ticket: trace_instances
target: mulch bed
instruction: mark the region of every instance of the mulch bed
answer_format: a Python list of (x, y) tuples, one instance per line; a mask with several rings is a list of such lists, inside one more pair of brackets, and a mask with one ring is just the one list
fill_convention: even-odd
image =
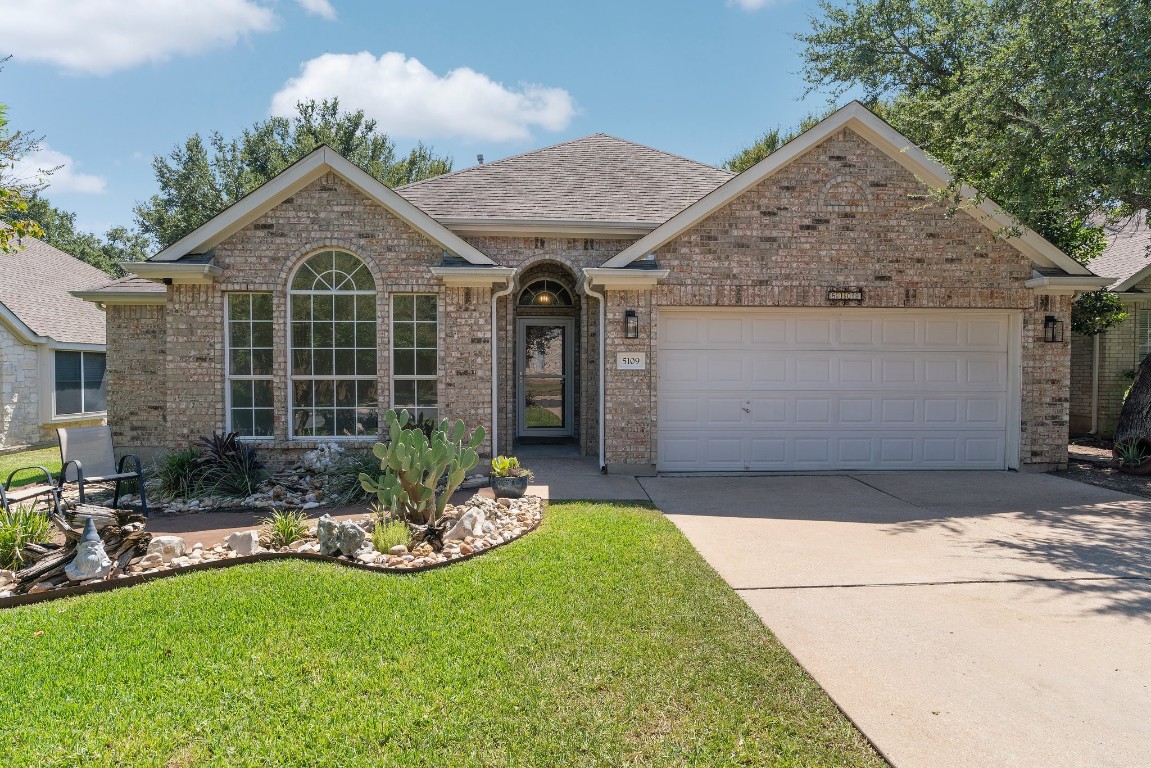
[(1069, 445), (1069, 460), (1067, 470), (1051, 473), (1057, 476), (1082, 482), (1137, 496), (1151, 497), (1151, 477), (1131, 475), (1119, 471), (1113, 464), (1111, 457), (1112, 442), (1099, 440), (1077, 440)]

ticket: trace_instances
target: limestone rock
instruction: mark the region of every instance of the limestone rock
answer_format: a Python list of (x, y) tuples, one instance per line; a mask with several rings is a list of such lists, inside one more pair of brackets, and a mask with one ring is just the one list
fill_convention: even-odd
[(141, 569), (148, 569), (157, 568), (165, 564), (162, 554), (156, 552), (145, 555), (138, 563)]
[(253, 530), (231, 533), (225, 540), (228, 547), (234, 551), (239, 556), (248, 556), (254, 554), (260, 550), (259, 541), (259, 531)]
[(339, 522), (325, 514), (319, 520), (317, 524), (317, 533), (320, 553), (326, 555), (354, 555), (362, 546), (366, 537), (366, 532), (358, 525), (352, 522)]
[(71, 582), (80, 582), (103, 579), (112, 571), (112, 563), (105, 550), (103, 542), (92, 519), (88, 518), (85, 525), (84, 532), (77, 548), (77, 553), (75, 557), (65, 568), (65, 574)]
[(408, 549), (407, 546), (400, 544), (394, 546), (389, 549), (388, 554), (392, 556), (401, 556), (408, 553)]
[(0, 570), (0, 589), (4, 589), (9, 585), (15, 583), (16, 580), (14, 571), (8, 570)]
[(181, 557), (187, 552), (187, 546), (185, 540), (180, 537), (167, 535), (152, 538), (149, 544), (147, 554), (159, 554), (164, 563), (170, 563), (174, 558)]
[(456, 523), (443, 537), (444, 541), (460, 541), (469, 536), (479, 536), (485, 524), (485, 515), (482, 509), (473, 506), (465, 512)]

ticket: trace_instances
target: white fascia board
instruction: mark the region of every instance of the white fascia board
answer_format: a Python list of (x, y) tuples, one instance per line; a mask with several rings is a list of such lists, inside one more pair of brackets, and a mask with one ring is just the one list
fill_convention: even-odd
[[(853, 101), (835, 112), (758, 163), (694, 203), (601, 266), (610, 268), (623, 267), (638, 258), (654, 251), (754, 187), (843, 128), (850, 128), (931, 187), (942, 188), (953, 178), (948, 170), (857, 101)], [(1087, 269), (1032, 230), (1019, 226), (1013, 218), (992, 201), (984, 198), (979, 204), (962, 208), (966, 213), (993, 232), (1018, 226), (1022, 234), (1004, 239), (1033, 261), (1048, 266), (1057, 267), (1072, 275), (1091, 275)], [(964, 199), (971, 200), (979, 198), (975, 190), (964, 186), (962, 193)]]
[(581, 237), (638, 238), (649, 233), (659, 226), (659, 222), (568, 221), (555, 220), (502, 219), (458, 217), (442, 217), (437, 220), (455, 233), (465, 235), (558, 236)]
[(600, 287), (612, 290), (650, 290), (671, 273), (669, 269), (618, 269), (602, 268), (586, 268), (582, 270), (592, 287)]
[(217, 266), (206, 264), (185, 264), (166, 262), (146, 261), (148, 262), (123, 262), (119, 265), (126, 270), (131, 269), (138, 277), (159, 282), (170, 279), (173, 284), (212, 284), (216, 278), (223, 274), (223, 269)]
[(507, 287), (517, 271), (509, 267), (487, 267), (477, 266), (467, 267), (463, 266), (459, 267), (438, 266), (430, 268), (431, 274), (443, 281), (446, 287), (459, 288), (492, 288), (497, 286), (501, 288)]
[(95, 290), (91, 291), (69, 291), (72, 296), (100, 305), (116, 304), (121, 305), (162, 305), (167, 303), (167, 292), (137, 291), (106, 291)]
[(1036, 276), (1024, 282), (1025, 287), (1033, 290), (1037, 293), (1044, 294), (1071, 295), (1078, 293), (1093, 291), (1106, 287), (1112, 282), (1112, 278), (1100, 277), (1089, 275), (1070, 275), (1068, 276)]
[(155, 255), (149, 262), (171, 262), (191, 253), (203, 253), (242, 229), (284, 200), (332, 170), (363, 193), (445, 249), (474, 264), (494, 264), (492, 260), (464, 241), (411, 203), (327, 146), (322, 146), (297, 162), (195, 230)]

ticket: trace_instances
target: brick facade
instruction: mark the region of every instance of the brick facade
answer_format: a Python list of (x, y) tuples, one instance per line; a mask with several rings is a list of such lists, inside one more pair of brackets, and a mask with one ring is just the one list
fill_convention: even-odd
[[(1051, 313), (1069, 325), (1070, 297), (1038, 295), (1022, 284), (1032, 273), (1030, 261), (964, 213), (951, 217), (924, 197), (925, 189), (914, 175), (846, 128), (656, 251), (658, 263), (671, 275), (651, 291), (608, 291), (606, 305), (606, 360), (613, 361), (618, 351), (647, 351), (649, 367), (642, 371), (605, 370), (608, 465), (656, 465), (659, 309), (663, 307), (837, 307), (825, 297), (830, 286), (862, 286), (867, 308), (997, 309), (1015, 314), (1021, 335), (1018, 346), (1022, 396), (1020, 464), (1047, 467), (1066, 463), (1070, 343), (1043, 344), (1043, 318)], [(287, 287), (290, 277), (306, 257), (329, 247), (349, 251), (365, 261), (377, 286), (379, 407), (390, 402), (390, 298), (393, 293), (424, 292), (439, 296), (439, 392), (442, 414), (491, 428), (491, 290), (444, 287), (428, 269), (441, 263), (443, 249), (331, 172), (278, 205), (216, 247), (213, 264), (224, 271), (214, 284), (171, 286), (166, 307), (109, 307), (111, 413), (119, 435), (130, 442), (175, 446), (225, 426), (224, 297), (229, 291), (267, 291), (273, 294), (275, 435), (262, 443), (273, 452), (314, 447), (315, 442), (288, 439)], [(558, 280), (573, 293), (575, 306), (563, 313), (576, 321), (576, 438), (584, 454), (598, 451), (599, 302), (582, 290), (582, 268), (598, 267), (635, 240), (545, 237), (475, 236), (466, 241), (500, 265), (518, 269), (512, 292), (496, 302), (498, 373), (494, 387), (499, 402), (498, 451), (508, 453), (516, 436), (515, 319), (532, 313), (515, 307), (520, 289), (538, 276)], [(624, 339), (624, 312), (636, 309), (641, 319), (640, 339)]]
[(1097, 420), (1096, 425), (1098, 436), (1109, 437), (1114, 435), (1125, 396), (1133, 381), (1135, 372), (1141, 361), (1140, 353), (1145, 348), (1138, 337), (1139, 315), (1151, 312), (1151, 298), (1140, 297), (1141, 292), (1151, 291), (1151, 280), (1145, 280), (1135, 286), (1133, 293), (1119, 294), (1128, 312), (1128, 318), (1099, 336), (1098, 373), (1093, 374), (1094, 338), (1073, 333), (1071, 342), (1070, 422), (1069, 430), (1072, 435), (1085, 435), (1092, 429), (1092, 401), (1093, 375), (1098, 376)]

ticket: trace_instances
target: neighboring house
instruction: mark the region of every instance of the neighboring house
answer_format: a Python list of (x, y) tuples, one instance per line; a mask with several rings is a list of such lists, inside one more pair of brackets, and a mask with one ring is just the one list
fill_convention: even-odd
[(1045, 321), (1067, 323), (1073, 294), (1102, 284), (1089, 271), (1029, 230), (1007, 240), (992, 237), (1012, 220), (989, 201), (952, 216), (927, 198), (928, 186), (946, 183), (946, 171), (859, 103), (850, 103), (740, 176), (609, 136), (592, 136), (391, 190), (324, 146), (135, 269), (141, 279), (82, 294), (107, 305), (110, 420), (121, 443), (175, 447), (212, 430), (234, 429), (279, 457), (332, 440), (369, 443), (377, 437), (383, 408), (398, 406), (489, 427), (483, 452), (511, 453), (534, 441), (570, 441), (613, 472), (1052, 467), (1066, 463), (1069, 342), (1045, 343)]
[(1145, 356), (1151, 352), (1151, 233), (1144, 210), (1128, 220), (1106, 227), (1108, 243), (1103, 253), (1090, 262), (1090, 268), (1101, 276), (1109, 278), (1107, 287), (1119, 295), (1129, 313), (1124, 322), (1095, 337), (1072, 334), (1072, 374), (1070, 398), (1070, 433), (1074, 435), (1095, 434), (1106, 437), (1114, 434), (1125, 395), (1132, 383), (1135, 371)]
[(35, 238), (25, 237), (21, 241), (22, 248), (10, 253), (0, 253), (0, 398), (0, 448), (49, 442), (55, 439), (55, 427), (104, 423), (105, 412), (105, 316), (97, 307), (70, 294), (71, 290), (89, 288), (107, 283), (109, 275)]

